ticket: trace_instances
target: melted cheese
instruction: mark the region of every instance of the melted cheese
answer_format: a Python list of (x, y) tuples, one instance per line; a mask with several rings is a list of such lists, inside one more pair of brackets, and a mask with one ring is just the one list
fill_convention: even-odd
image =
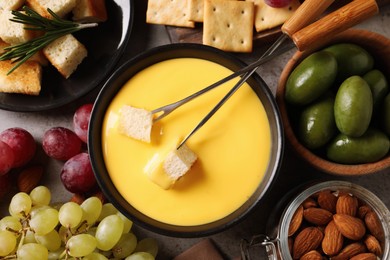
[(181, 107), (160, 121), (154, 124), (150, 144), (137, 141), (118, 133), (117, 128), (120, 108), (125, 104), (150, 110), (179, 100), (203, 88), (232, 73), (229, 69), (209, 61), (192, 58), (180, 58), (160, 62), (141, 71), (129, 80), (117, 94), (108, 108), (104, 120), (102, 141), (105, 163), (113, 183), (124, 198), (138, 210), (152, 218), (165, 223), (184, 226), (199, 225), (208, 223), (221, 219), (239, 208), (254, 192), (262, 180), (269, 162), (271, 147), (271, 136), (269, 124), (263, 105), (249, 85), (244, 84), (197, 133), (185, 143), (197, 154), (198, 159), (189, 172), (177, 181), (171, 189), (165, 190), (152, 182), (144, 172), (144, 168), (153, 157), (158, 155), (175, 140), (179, 137), (186, 136), (195, 126), (217, 103), (239, 79), (235, 79), (201, 96)]

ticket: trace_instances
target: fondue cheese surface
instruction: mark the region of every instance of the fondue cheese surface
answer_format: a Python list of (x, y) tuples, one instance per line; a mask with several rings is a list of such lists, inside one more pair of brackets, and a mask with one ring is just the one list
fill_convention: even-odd
[(119, 133), (117, 129), (120, 110), (123, 105), (129, 105), (150, 110), (179, 100), (203, 88), (232, 73), (229, 69), (209, 61), (193, 58), (178, 58), (157, 63), (139, 72), (128, 81), (118, 93), (109, 106), (104, 119), (102, 135), (103, 152), (106, 166), (113, 183), (124, 198), (139, 211), (152, 218), (165, 223), (186, 226), (206, 224), (223, 218), (239, 208), (254, 192), (261, 181), (268, 166), (271, 148), (271, 136), (269, 124), (265, 110), (254, 91), (245, 83), (200, 130), (193, 135), (186, 143), (198, 157), (192, 168), (169, 189), (165, 190), (154, 183), (145, 174), (144, 169), (151, 159), (171, 146), (172, 142), (187, 135), (195, 126), (217, 103), (238, 80), (235, 79), (205, 94), (186, 104), (153, 125), (150, 144), (135, 140)]

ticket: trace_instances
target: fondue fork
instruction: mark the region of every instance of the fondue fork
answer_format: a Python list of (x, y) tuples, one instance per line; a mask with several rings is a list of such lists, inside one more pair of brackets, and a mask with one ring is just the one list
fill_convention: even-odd
[[(271, 60), (276, 56), (281, 54), (291, 49), (295, 46), (292, 42), (281, 46), (282, 42), (281, 40), (278, 48), (277, 51), (278, 52), (271, 55), (271, 53), (266, 54), (272, 49), (276, 52), (276, 48), (269, 48), (266, 53), (263, 54), (260, 59), (242, 68), (214, 83), (182, 99), (175, 102), (155, 109), (151, 111), (152, 115), (161, 112), (163, 112), (153, 119), (153, 122), (157, 122), (168, 115), (172, 112), (179, 107), (192, 100), (213, 89), (229, 81), (250, 71), (255, 70), (261, 65)], [(276, 45), (276, 41), (273, 45)]]
[[(261, 65), (276, 56), (295, 46), (300, 51), (318, 48), (334, 35), (343, 31), (378, 13), (378, 6), (375, 0), (354, 0), (346, 5), (313, 23), (312, 22), (322, 14), (335, 0), (305, 0), (295, 12), (292, 17), (283, 24), (282, 29), (283, 33), (259, 59), (253, 63), (217, 82), (183, 99), (168, 105), (153, 110), (152, 114), (163, 112), (153, 120), (155, 122), (163, 118), (180, 106), (218, 86), (238, 76), (244, 75), (239, 81), (195, 127), (182, 141), (177, 147), (178, 150), (197, 130), (199, 130), (217, 111), (245, 82)], [(282, 45), (289, 37), (293, 41), (288, 44)]]
[[(250, 71), (256, 70), (260, 65), (270, 60), (276, 55), (284, 53), (295, 46), (291, 41), (289, 45), (281, 45), (286, 40), (287, 36), (292, 36), (294, 32), (296, 32), (313, 21), (327, 9), (335, 0), (306, 0), (295, 12), (293, 16), (289, 20), (285, 22), (282, 28), (283, 33), (267, 51), (255, 62), (241, 69), (201, 90), (193, 94), (173, 103), (160, 107), (151, 111), (152, 114), (162, 113), (154, 119), (155, 123), (166, 116), (182, 105), (207, 92), (234, 78)], [(271, 55), (279, 46), (280, 48), (276, 54)]]

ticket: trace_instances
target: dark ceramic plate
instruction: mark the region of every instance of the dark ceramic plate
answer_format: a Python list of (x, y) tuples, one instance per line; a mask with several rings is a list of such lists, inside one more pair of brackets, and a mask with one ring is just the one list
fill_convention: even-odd
[(23, 112), (42, 111), (56, 108), (69, 103), (83, 96), (95, 88), (105, 79), (115, 66), (126, 46), (131, 32), (133, 16), (133, 0), (108, 0), (106, 4), (108, 15), (108, 20), (95, 28), (87, 29), (81, 31), (74, 34), (77, 39), (85, 45), (88, 51), (88, 55), (79, 66), (75, 72), (67, 79), (63, 78), (55, 68), (50, 66), (44, 68), (42, 78), (42, 89), (39, 96), (32, 96), (17, 94), (0, 94), (0, 109)]
[(110, 178), (109, 173), (105, 165), (103, 153), (103, 146), (101, 142), (102, 132), (102, 127), (106, 110), (113, 99), (127, 81), (140, 71), (158, 62), (176, 58), (197, 58), (211, 61), (221, 65), (234, 71), (238, 70), (246, 65), (244, 63), (233, 56), (212, 47), (196, 44), (183, 43), (185, 44), (173, 44), (154, 48), (143, 53), (126, 62), (112, 74), (101, 90), (95, 102), (91, 117), (89, 130), (88, 145), (93, 169), (98, 182), (104, 193), (116, 207), (117, 209), (140, 225), (155, 232), (170, 236), (185, 237), (198, 237), (208, 235), (219, 232), (229, 227), (243, 219), (258, 203), (264, 196), (266, 192), (270, 187), (278, 171), (282, 157), (284, 140), (280, 118), (274, 97), (264, 81), (256, 74), (251, 77), (247, 81), (262, 102), (266, 112), (270, 125), (272, 136), (271, 134), (272, 149), (268, 167), (263, 180), (259, 185), (254, 194), (238, 209), (226, 217), (217, 221), (207, 224), (194, 226), (179, 226), (167, 224), (157, 221), (145, 215), (136, 209), (123, 198), (115, 187)]

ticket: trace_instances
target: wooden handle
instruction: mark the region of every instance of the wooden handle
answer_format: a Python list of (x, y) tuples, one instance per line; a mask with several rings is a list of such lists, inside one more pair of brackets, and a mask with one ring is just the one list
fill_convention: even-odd
[(378, 13), (379, 9), (375, 0), (353, 0), (353, 1), (337, 10), (293, 34), (292, 39), (299, 50), (302, 51), (315, 48), (321, 45), (325, 41), (335, 35), (353, 26)]
[(293, 34), (311, 23), (320, 17), (324, 12), (335, 0), (305, 0), (294, 13), (293, 16), (288, 19), (283, 25), (281, 29), (283, 33), (287, 35), (291, 38)]

